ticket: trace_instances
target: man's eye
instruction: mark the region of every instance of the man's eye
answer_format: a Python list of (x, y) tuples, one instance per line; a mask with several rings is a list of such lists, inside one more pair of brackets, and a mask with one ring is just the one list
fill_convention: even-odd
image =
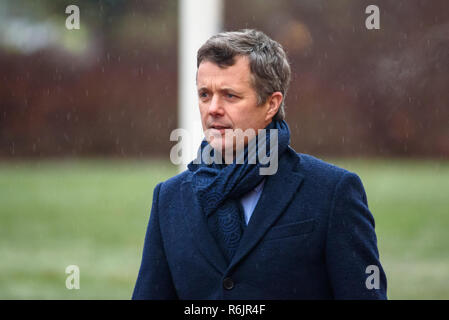
[(235, 98), (236, 96), (232, 94), (227, 94), (226, 96), (229, 98)]
[(201, 92), (200, 95), (201, 98), (206, 98), (208, 96), (206, 92)]

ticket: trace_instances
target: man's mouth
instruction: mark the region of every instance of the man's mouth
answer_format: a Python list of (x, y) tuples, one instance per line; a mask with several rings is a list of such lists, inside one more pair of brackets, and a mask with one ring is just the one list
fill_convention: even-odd
[(225, 134), (225, 130), (228, 129), (233, 129), (229, 126), (219, 125), (212, 125), (211, 124), (210, 129), (218, 130), (222, 135)]

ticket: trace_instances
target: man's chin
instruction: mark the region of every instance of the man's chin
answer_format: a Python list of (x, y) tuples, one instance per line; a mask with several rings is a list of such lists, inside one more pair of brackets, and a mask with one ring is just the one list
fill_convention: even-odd
[(244, 148), (240, 148), (236, 150), (235, 146), (230, 145), (229, 147), (221, 148), (217, 147), (216, 149), (212, 144), (211, 146), (215, 149), (213, 150), (217, 153), (217, 157), (218, 157), (222, 159), (222, 163), (227, 164), (232, 164), (234, 161), (238, 161), (237, 163), (241, 163), (239, 161), (242, 161), (243, 154), (239, 153), (244, 151)]
[(221, 143), (216, 140), (212, 141), (208, 141), (209, 145), (213, 148), (214, 152), (225, 157), (223, 156), (227, 153), (225, 152), (230, 152), (231, 154), (234, 152), (233, 147), (232, 145), (228, 146), (224, 143), (224, 137), (223, 139), (223, 143)]
[(216, 143), (212, 142), (211, 144), (210, 142), (211, 147), (213, 148), (215, 152), (217, 152), (223, 156), (228, 153), (229, 154), (233, 154), (235, 150), (235, 149), (232, 144), (228, 146), (225, 144)]

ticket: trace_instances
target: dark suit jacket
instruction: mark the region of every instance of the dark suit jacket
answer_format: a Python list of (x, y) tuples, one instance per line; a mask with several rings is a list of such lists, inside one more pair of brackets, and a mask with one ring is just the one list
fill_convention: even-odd
[[(290, 146), (279, 160), (278, 171), (275, 175), (267, 176), (263, 191), (233, 259), (228, 265), (208, 228), (205, 217), (191, 189), (191, 172), (186, 171), (156, 186), (154, 193), (151, 213), (145, 240), (141, 265), (132, 299), (386, 299), (386, 277), (380, 264), (373, 218), (367, 206), (367, 201), (363, 186), (357, 175), (305, 154), (297, 154)], [(365, 273), (369, 264), (378, 267), (380, 288), (367, 289), (366, 282), (372, 271)]]

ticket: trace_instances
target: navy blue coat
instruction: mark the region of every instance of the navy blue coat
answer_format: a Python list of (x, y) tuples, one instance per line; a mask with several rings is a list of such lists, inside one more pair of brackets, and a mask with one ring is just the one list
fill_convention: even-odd
[[(374, 220), (368, 208), (366, 195), (361, 181), (357, 175), (305, 154), (297, 154), (290, 146), (280, 159), (277, 173), (266, 178), (264, 189), (242, 238), (236, 253), (229, 266), (208, 228), (205, 217), (191, 189), (191, 173), (187, 171), (155, 186), (152, 207), (144, 244), (142, 261), (132, 299), (386, 299), (386, 277), (379, 260)], [(373, 269), (367, 269), (371, 264), (378, 268), (379, 288), (368, 289), (366, 282), (373, 284)]]

